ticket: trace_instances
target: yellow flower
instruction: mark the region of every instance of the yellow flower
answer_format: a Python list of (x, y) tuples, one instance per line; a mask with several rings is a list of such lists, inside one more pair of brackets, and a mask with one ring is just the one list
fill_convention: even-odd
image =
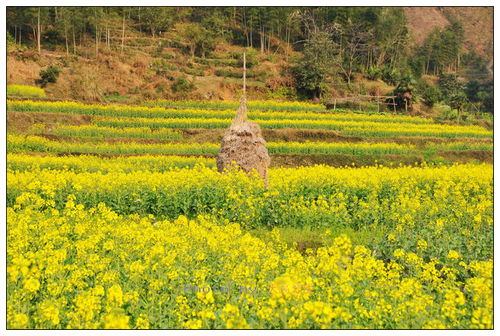
[(456, 251), (454, 250), (450, 250), (448, 253), (447, 258), (454, 260), (458, 260), (460, 258), (460, 254)]
[(191, 319), (185, 322), (184, 322), (183, 326), (188, 329), (200, 329), (202, 326), (202, 320), (200, 319)]
[(44, 301), (41, 305), (40, 309), (41, 309), (42, 322), (43, 321), (50, 321), (54, 326), (58, 325), (60, 321), (59, 316), (59, 309), (55, 306), (55, 302), (48, 301)]
[(122, 312), (112, 312), (106, 315), (105, 315), (103, 319), (104, 323), (104, 329), (130, 329), (129, 323), (130, 317), (126, 315)]
[(107, 290), (107, 301), (108, 305), (113, 306), (121, 306), (123, 303), (123, 293), (121, 288), (119, 284), (115, 284)]
[(13, 329), (24, 329), (28, 328), (28, 322), (29, 320), (27, 315), (22, 313), (15, 313), (12, 318), (10, 322), (10, 327)]
[(393, 254), (394, 256), (394, 257), (398, 258), (402, 258), (406, 255), (405, 254), (404, 250), (400, 249), (396, 249)]
[(421, 239), (420, 238), (417, 242), (417, 247), (418, 249), (422, 249), (422, 250), (427, 248), (428, 246), (427, 242), (425, 240)]
[(24, 289), (28, 291), (29, 292), (36, 292), (38, 291), (40, 287), (40, 283), (37, 279), (31, 278), (28, 279), (23, 281), (24, 287)]
[(150, 325), (149, 323), (148, 316), (145, 314), (140, 314), (140, 316), (136, 319), (135, 324), (135, 329), (149, 329)]

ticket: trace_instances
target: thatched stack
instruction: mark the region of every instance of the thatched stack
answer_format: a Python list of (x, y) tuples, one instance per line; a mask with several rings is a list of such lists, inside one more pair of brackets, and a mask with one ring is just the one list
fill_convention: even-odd
[(236, 166), (248, 173), (255, 169), (261, 178), (265, 180), (266, 186), (268, 182), (268, 169), (270, 162), (270, 158), (266, 146), (266, 142), (262, 136), (262, 133), (259, 125), (255, 123), (247, 121), (246, 84), (246, 59), (244, 54), (244, 78), (243, 92), (239, 108), (231, 125), (224, 135), (221, 144), (221, 148), (217, 158), (217, 163), (218, 171), (221, 172), (227, 168)]

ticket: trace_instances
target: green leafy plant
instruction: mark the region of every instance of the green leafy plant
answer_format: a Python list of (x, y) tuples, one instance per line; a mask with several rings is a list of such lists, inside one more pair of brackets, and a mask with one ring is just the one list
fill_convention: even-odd
[(50, 66), (46, 69), (40, 71), (39, 76), (40, 74), (40, 78), (38, 81), (39, 85), (40, 83), (42, 87), (44, 87), (49, 83), (56, 83), (60, 73), (60, 69), (58, 67), (54, 66)]

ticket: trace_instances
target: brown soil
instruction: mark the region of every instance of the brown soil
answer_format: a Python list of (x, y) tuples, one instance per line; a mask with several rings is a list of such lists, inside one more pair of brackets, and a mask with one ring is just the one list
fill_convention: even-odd
[(482, 162), (489, 163), (493, 164), (494, 158), (493, 151), (442, 151), (438, 155), (448, 161), (456, 162), (461, 163), (465, 163), (473, 161), (477, 161)]
[(342, 154), (299, 154), (297, 155), (272, 155), (272, 161), (271, 168), (284, 167), (311, 166), (311, 165), (320, 164), (338, 167), (344, 167), (346, 166), (353, 167), (372, 166), (376, 164), (387, 166), (398, 166), (400, 163), (404, 165), (415, 165), (415, 163), (420, 164), (424, 161), (423, 157), (418, 155), (365, 155), (361, 156)]

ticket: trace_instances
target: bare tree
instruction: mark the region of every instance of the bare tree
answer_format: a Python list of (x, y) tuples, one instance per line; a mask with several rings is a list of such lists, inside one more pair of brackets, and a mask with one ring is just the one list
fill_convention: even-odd
[(336, 60), (336, 64), (349, 84), (350, 84), (352, 74), (355, 69), (355, 66), (363, 55), (369, 51), (369, 42), (373, 35), (371, 31), (365, 29), (364, 25), (359, 24), (350, 23), (342, 27), (341, 25), (334, 26), (333, 38), (335, 42), (339, 57), (334, 60)]

